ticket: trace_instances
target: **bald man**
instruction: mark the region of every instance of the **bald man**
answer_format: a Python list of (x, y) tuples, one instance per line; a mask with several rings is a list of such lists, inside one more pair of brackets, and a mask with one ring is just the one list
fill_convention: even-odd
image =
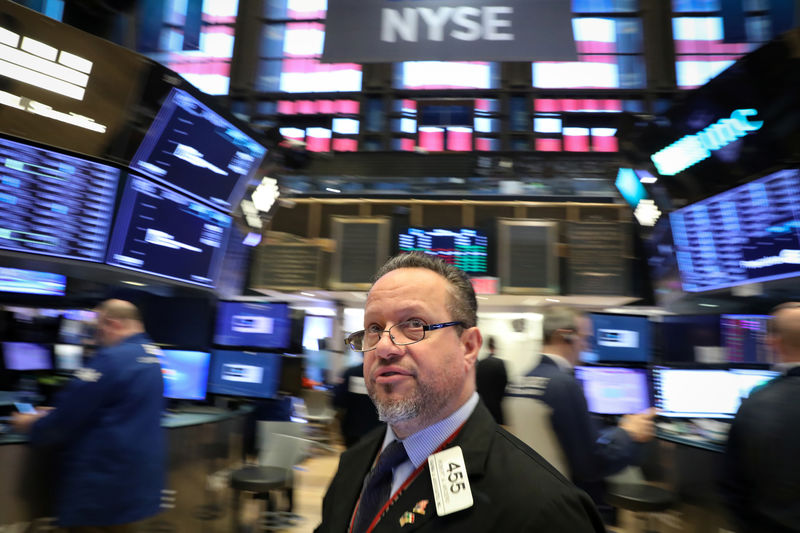
[(57, 455), (60, 467), (55, 491), (58, 523), (72, 533), (107, 532), (119, 533), (133, 531), (133, 523), (159, 512), (165, 472), (165, 443), (160, 421), (163, 408), (163, 381), (158, 357), (161, 352), (146, 335), (138, 309), (129, 302), (115, 299), (103, 302), (97, 309), (97, 341), (99, 349), (89, 362), (57, 396), (54, 408), (31, 415), (16, 414), (12, 423), (19, 432), (29, 432), (32, 446), (51, 449)]
[(778, 359), (777, 369), (783, 374), (752, 393), (742, 403), (731, 427), (725, 455), (722, 489), (729, 509), (736, 522), (737, 533), (778, 533), (800, 531), (800, 418), (800, 302), (792, 302), (779, 305), (773, 311), (773, 318), (770, 322), (768, 340)]

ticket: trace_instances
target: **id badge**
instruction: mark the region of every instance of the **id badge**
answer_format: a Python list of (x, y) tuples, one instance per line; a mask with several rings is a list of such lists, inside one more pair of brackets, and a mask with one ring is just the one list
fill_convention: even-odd
[(474, 504), (463, 455), (459, 445), (445, 450), (428, 457), (428, 462), (434, 494), (437, 515), (444, 516), (470, 507)]

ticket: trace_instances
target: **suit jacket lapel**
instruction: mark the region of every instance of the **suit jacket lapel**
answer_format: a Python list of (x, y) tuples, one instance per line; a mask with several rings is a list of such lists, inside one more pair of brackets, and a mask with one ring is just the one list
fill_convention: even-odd
[(336, 524), (344, 524), (343, 532), (348, 531), (351, 519), (361, 492), (364, 479), (372, 466), (385, 434), (385, 427), (381, 427), (365, 437), (356, 445), (341, 456), (339, 468), (348, 481), (337, 485), (335, 489), (337, 493), (335, 499), (340, 507), (334, 510), (335, 515), (329, 523)]
[[(489, 524), (494, 522), (496, 514), (489, 498), (480, 488), (478, 483), (484, 474), (494, 433), (495, 423), (484, 404), (480, 402), (450, 446), (461, 446), (473, 495), (473, 507), (443, 517), (435, 523), (437, 528), (451, 520), (458, 520), (469, 513), (470, 530), (490, 530)], [(380, 533), (392, 531), (411, 532), (421, 529), (437, 515), (429, 469), (426, 464), (420, 473), (389, 508), (375, 528), (373, 533)], [(424, 513), (419, 512), (424, 508)]]

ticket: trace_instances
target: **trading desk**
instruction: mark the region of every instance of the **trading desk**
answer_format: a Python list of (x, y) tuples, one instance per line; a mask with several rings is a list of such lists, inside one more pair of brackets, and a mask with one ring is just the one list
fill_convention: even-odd
[[(163, 512), (141, 524), (141, 531), (200, 532), (218, 533), (227, 532), (229, 522), (225, 519), (230, 499), (224, 470), (242, 461), (244, 420), (249, 408), (231, 411), (221, 410), (202, 413), (174, 413), (163, 417), (162, 426), (167, 429), (168, 467), (165, 492), (161, 495)], [(10, 433), (0, 435), (0, 471), (3, 475), (0, 484), (0, 532), (7, 527), (14, 531), (52, 531), (48, 525), (53, 523), (52, 493), (54, 465), (52, 457), (29, 446), (26, 436)]]
[(688, 428), (689, 424), (681, 424), (679, 430), (672, 424), (658, 424), (657, 429), (657, 481), (662, 482), (677, 494), (684, 525), (686, 533), (702, 533), (728, 528), (728, 521), (717, 484), (723, 467), (724, 440), (718, 435), (711, 437), (702, 435), (703, 431), (695, 431)]

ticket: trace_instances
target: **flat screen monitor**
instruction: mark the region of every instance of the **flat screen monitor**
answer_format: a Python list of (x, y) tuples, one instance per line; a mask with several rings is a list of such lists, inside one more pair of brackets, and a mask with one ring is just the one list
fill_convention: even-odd
[(272, 398), (277, 396), (280, 375), (281, 355), (276, 353), (223, 350), (214, 350), (209, 375), (209, 392), (221, 395), (236, 396), (256, 398)]
[(724, 288), (744, 284), (797, 276), (800, 272), (800, 172), (796, 170), (783, 170), (672, 212), (670, 218), (678, 263), (684, 290), (690, 292), (698, 292)]
[(161, 363), (164, 382), (164, 396), (171, 399), (190, 400), (204, 400), (206, 396), (206, 391), (208, 379), (210, 352), (187, 350), (165, 349), (161, 358)]
[(111, 166), (18, 142), (0, 138), (0, 165), (2, 172), (0, 179), (0, 249), (96, 262), (103, 262), (107, 244), (120, 170)]
[(252, 302), (220, 301), (218, 305), (214, 341), (216, 345), (259, 348), (268, 349), (286, 349), (290, 345), (291, 323), (288, 304), (284, 302)]
[(23, 269), (0, 267), (0, 292), (6, 292), (24, 294), (31, 294), (57, 296), (64, 296), (66, 288), (66, 276), (57, 273), (43, 272)]
[(49, 345), (41, 343), (19, 342), (3, 342), (2, 346), (5, 369), (8, 370), (29, 371), (36, 370), (48, 370), (52, 369), (52, 364), (51, 349)]
[(653, 380), (655, 403), (660, 415), (665, 417), (706, 418), (732, 418), (736, 413), (742, 400), (747, 397), (754, 388), (767, 382), (779, 374), (773, 371), (756, 369), (710, 369), (663, 367), (654, 367), (653, 372)]
[(722, 336), (722, 344), (727, 361), (735, 363), (739, 362), (748, 363), (772, 363), (774, 358), (772, 350), (767, 342), (768, 326), (771, 316), (767, 315), (724, 314), (719, 317)]
[(641, 316), (614, 314), (592, 313), (589, 316), (592, 322), (593, 340), (591, 349), (596, 356), (596, 362), (648, 362), (651, 358), (651, 325), (647, 317)]
[(165, 100), (158, 114), (130, 163), (131, 168), (152, 178), (175, 187), (197, 199), (210, 204), (219, 209), (230, 210), (243, 195), (248, 180), (257, 170), (266, 153), (266, 149), (209, 107), (187, 92), (174, 87)]
[(110, 265), (133, 270), (202, 286), (213, 287), (218, 275), (232, 221), (231, 217), (178, 193), (138, 176), (131, 176), (123, 192), (106, 261)]
[(575, 377), (582, 385), (590, 412), (598, 414), (619, 415), (642, 412), (651, 406), (647, 370), (643, 368), (635, 368), (603, 366), (575, 366)]
[(66, 344), (55, 344), (53, 348), (54, 352), (55, 367), (57, 370), (68, 371), (73, 371), (81, 368), (83, 363), (84, 347), (80, 345)]
[(404, 232), (398, 235), (398, 247), (400, 253), (417, 251), (436, 256), (470, 274), (478, 275), (488, 273), (489, 241), (485, 234), (477, 230), (469, 228), (409, 228)]
[(659, 353), (661, 362), (668, 363), (703, 361), (697, 355), (698, 347), (721, 347), (720, 323), (719, 315), (713, 314), (707, 315), (665, 315), (659, 318), (660, 322), (653, 324), (654, 329), (658, 330), (655, 352)]

